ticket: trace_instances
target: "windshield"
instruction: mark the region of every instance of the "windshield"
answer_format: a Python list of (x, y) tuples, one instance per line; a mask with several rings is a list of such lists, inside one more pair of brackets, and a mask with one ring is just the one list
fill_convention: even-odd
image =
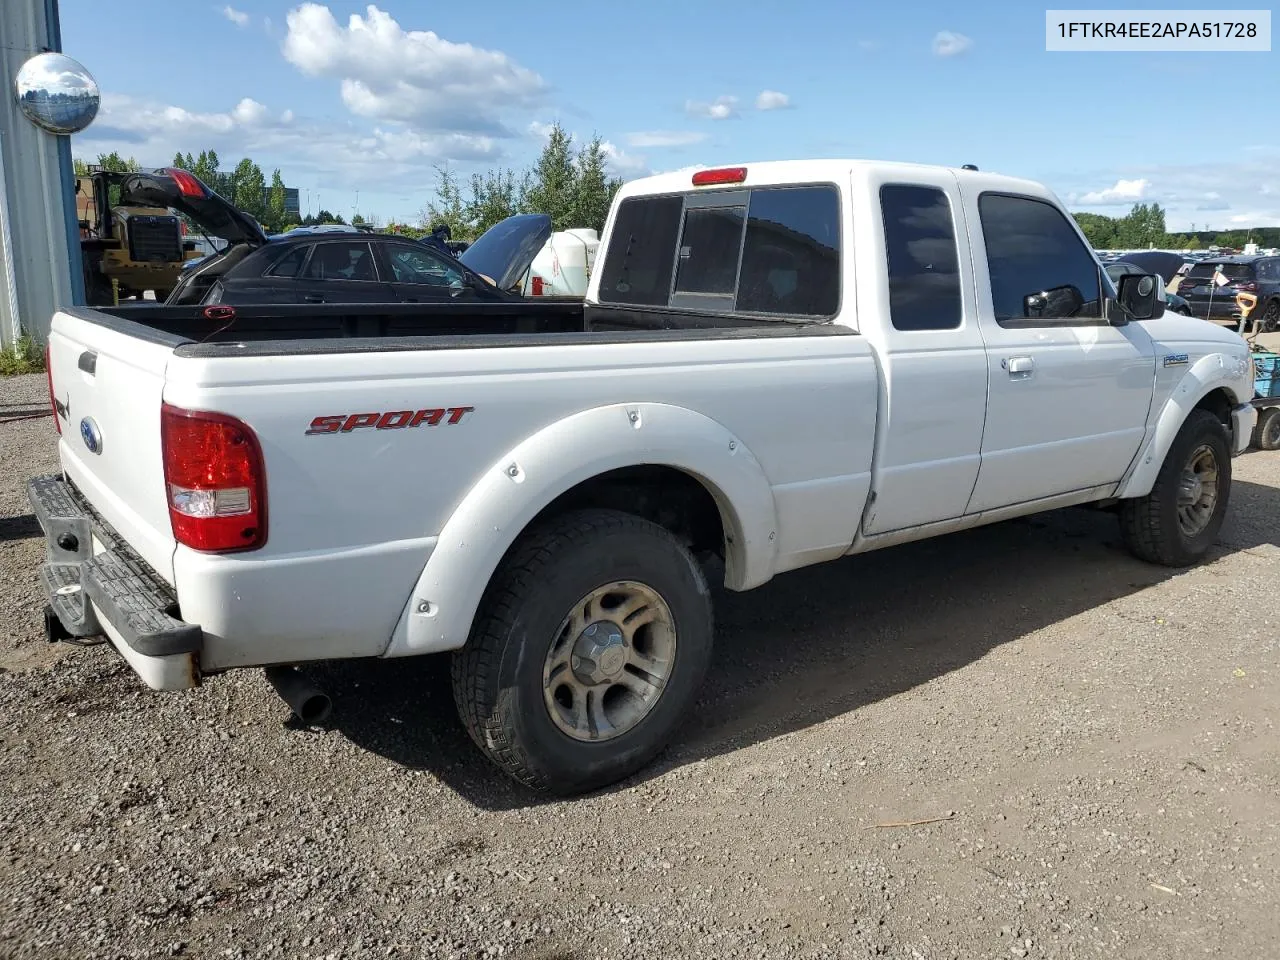
[(1250, 279), (1253, 275), (1253, 264), (1213, 262), (1203, 262), (1193, 266), (1188, 275), (1193, 278), (1211, 278), (1217, 269), (1229, 279)]

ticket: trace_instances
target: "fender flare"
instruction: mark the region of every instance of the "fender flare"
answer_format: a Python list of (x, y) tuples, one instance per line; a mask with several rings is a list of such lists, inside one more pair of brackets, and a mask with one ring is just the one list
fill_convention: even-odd
[(467, 493), (446, 522), (406, 604), (383, 657), (409, 656), (454, 649), (464, 646), (484, 592), (504, 555), (536, 516), (555, 499), (581, 483), (612, 470), (641, 465), (666, 465), (690, 474), (707, 488), (717, 502), (726, 534), (726, 586), (739, 591), (760, 585), (772, 577), (776, 551), (776, 510), (771, 486), (759, 462), (743, 443), (720, 423), (687, 408), (657, 403), (629, 403), (592, 408), (557, 421), (529, 437), (492, 464)]
[(1202, 357), (1188, 369), (1165, 402), (1149, 432), (1144, 446), (1135, 459), (1128, 474), (1118, 486), (1115, 496), (1122, 499), (1141, 497), (1149, 493), (1179, 430), (1191, 412), (1204, 397), (1218, 389), (1225, 389), (1235, 405), (1246, 401), (1239, 398), (1239, 386), (1242, 378), (1249, 375), (1238, 371), (1238, 359), (1223, 353), (1211, 353)]

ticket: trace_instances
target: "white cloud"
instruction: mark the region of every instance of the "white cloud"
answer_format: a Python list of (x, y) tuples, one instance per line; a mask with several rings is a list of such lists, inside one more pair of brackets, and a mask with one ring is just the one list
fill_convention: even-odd
[(268, 116), (267, 108), (262, 104), (250, 98), (243, 98), (231, 111), (232, 118), (243, 125), (250, 126), (261, 124)]
[(608, 164), (611, 174), (626, 179), (642, 176), (646, 176), (651, 172), (644, 157), (628, 154), (611, 142), (606, 140), (601, 143), (602, 150), (608, 159)]
[(791, 106), (790, 98), (787, 94), (771, 90), (763, 90), (757, 97), (755, 102), (756, 110), (767, 111), (786, 109)]
[(694, 116), (716, 120), (724, 120), (737, 115), (738, 97), (724, 95), (711, 102), (690, 100), (686, 102), (685, 108), (687, 113)]
[(548, 87), (540, 75), (517, 64), (504, 53), (444, 39), (431, 31), (405, 30), (390, 15), (371, 3), (363, 16), (353, 13), (342, 27), (326, 6), (308, 1), (287, 13), (287, 34), (282, 47), (285, 58), (307, 76), (338, 78), (343, 102), (352, 113), (375, 120), (404, 122), (420, 129), (510, 137), (501, 119), (504, 111), (534, 107), (543, 101)]
[(554, 129), (554, 124), (535, 120), (530, 122), (527, 129), (530, 134), (538, 139), (545, 140), (549, 138)]
[(973, 41), (965, 35), (951, 31), (940, 31), (934, 37), (932, 43), (932, 50), (935, 55), (941, 57), (953, 57), (967, 52), (973, 45)]
[[(1077, 175), (1084, 181), (1077, 192), (1062, 193), (1073, 209), (1083, 206), (1115, 206), (1112, 215), (1123, 215), (1134, 202), (1156, 202), (1165, 210), (1167, 228), (1172, 232), (1186, 231), (1193, 224), (1200, 230), (1217, 230), (1237, 226), (1280, 226), (1280, 176), (1275, 172), (1280, 166), (1280, 148), (1272, 147), (1232, 162), (1224, 161), (1190, 165), (1142, 165), (1118, 170), (1085, 172)], [(1088, 190), (1090, 183), (1107, 182), (1113, 178), (1115, 185), (1105, 190)], [(1063, 187), (1076, 186), (1068, 181)], [(1109, 202), (1098, 203), (1100, 197)]]
[(707, 134), (697, 131), (644, 131), (625, 134), (625, 139), (629, 146), (642, 149), (687, 146), (706, 140)]
[(114, 150), (139, 159), (145, 167), (167, 164), (177, 151), (213, 148), (229, 162), (248, 155), (266, 169), (279, 166), (290, 182), (305, 180), (320, 185), (359, 187), (362, 183), (395, 184), (410, 188), (422, 186), (424, 165), (442, 161), (494, 163), (504, 155), (496, 138), (459, 132), (424, 133), (397, 126), (359, 130), (350, 123), (300, 121), (288, 110), (278, 113), (248, 98), (224, 112), (195, 112), (184, 108), (115, 94), (105, 94), (97, 121), (72, 141), (76, 156), (90, 156)]
[(243, 12), (228, 5), (223, 7), (222, 12), (223, 16), (237, 26), (243, 28), (247, 26), (250, 20), (250, 14)]
[(1111, 187), (1086, 193), (1078, 197), (1075, 202), (1087, 206), (1129, 205), (1147, 197), (1152, 183), (1146, 179), (1120, 179)]

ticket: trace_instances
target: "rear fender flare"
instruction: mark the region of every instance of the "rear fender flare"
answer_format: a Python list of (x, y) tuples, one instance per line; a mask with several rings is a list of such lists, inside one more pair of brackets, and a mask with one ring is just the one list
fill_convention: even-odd
[(465, 644), (483, 594), (502, 557), (535, 517), (559, 496), (587, 480), (616, 469), (640, 465), (665, 465), (684, 471), (700, 481), (716, 499), (726, 533), (726, 586), (737, 591), (760, 585), (772, 577), (776, 547), (776, 512), (771, 487), (762, 467), (746, 446), (720, 423), (688, 409), (663, 403), (614, 404), (583, 411), (543, 428), (493, 463), (466, 495), (446, 523), (400, 617), (384, 657), (406, 656), (455, 649)]
[(1128, 476), (1122, 480), (1115, 496), (1121, 498), (1143, 497), (1150, 493), (1165, 459), (1179, 431), (1191, 412), (1203, 398), (1216, 389), (1225, 389), (1235, 405), (1246, 401), (1240, 398), (1241, 381), (1247, 379), (1251, 386), (1251, 376), (1248, 372), (1248, 362), (1224, 353), (1211, 353), (1202, 357), (1186, 371), (1155, 419), (1155, 427), (1149, 431), (1145, 445), (1136, 458)]

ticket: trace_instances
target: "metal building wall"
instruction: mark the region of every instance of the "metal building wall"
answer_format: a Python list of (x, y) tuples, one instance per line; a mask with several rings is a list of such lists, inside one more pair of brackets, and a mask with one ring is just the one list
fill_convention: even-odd
[(15, 77), (22, 64), (33, 54), (61, 50), (57, 0), (0, 0), (0, 81), (4, 89), (0, 101), (0, 346), (7, 348), (24, 332), (44, 341), (53, 311), (84, 299), (74, 198), (74, 180), (69, 136), (55, 136), (36, 127), (20, 112), (14, 88)]

